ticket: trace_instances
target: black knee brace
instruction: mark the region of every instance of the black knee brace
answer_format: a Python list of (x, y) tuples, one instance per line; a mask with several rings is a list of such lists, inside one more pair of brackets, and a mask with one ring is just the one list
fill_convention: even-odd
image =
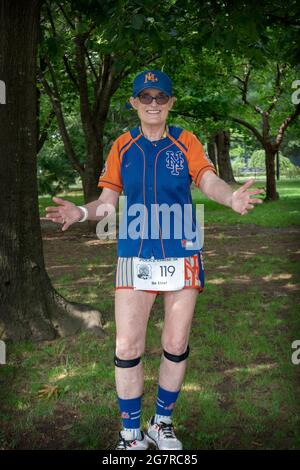
[(114, 363), (116, 367), (125, 368), (129, 368), (134, 367), (139, 364), (141, 357), (135, 358), (136, 359), (125, 360), (118, 358), (115, 354), (114, 359)]
[(187, 349), (182, 355), (177, 355), (171, 354), (164, 350), (163, 349), (164, 355), (165, 357), (169, 360), (173, 362), (180, 363), (178, 362), (184, 361), (189, 355), (189, 350), (190, 352), (189, 345), (188, 344)]

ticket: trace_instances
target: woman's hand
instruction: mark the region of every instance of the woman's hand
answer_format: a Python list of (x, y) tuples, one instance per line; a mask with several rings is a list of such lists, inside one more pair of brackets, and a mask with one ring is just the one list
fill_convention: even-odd
[(250, 196), (259, 194), (264, 193), (264, 189), (254, 189), (251, 191), (246, 191), (255, 181), (254, 179), (250, 179), (243, 185), (237, 190), (233, 192), (231, 200), (231, 206), (234, 211), (239, 213), (243, 215), (247, 214), (249, 209), (250, 210), (256, 207), (252, 204), (256, 203), (260, 204), (264, 201), (261, 199), (255, 198), (251, 198)]
[(67, 230), (71, 225), (79, 221), (83, 216), (82, 211), (73, 203), (63, 199), (56, 197), (51, 198), (56, 203), (60, 206), (54, 206), (46, 207), (46, 213), (47, 211), (46, 217), (52, 221), (63, 225), (62, 230), (63, 231)]

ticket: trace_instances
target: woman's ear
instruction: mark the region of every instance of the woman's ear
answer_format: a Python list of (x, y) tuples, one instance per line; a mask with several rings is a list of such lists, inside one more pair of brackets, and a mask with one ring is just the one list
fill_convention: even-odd
[(137, 109), (136, 102), (136, 98), (132, 97), (130, 97), (129, 101), (131, 105), (134, 109)]

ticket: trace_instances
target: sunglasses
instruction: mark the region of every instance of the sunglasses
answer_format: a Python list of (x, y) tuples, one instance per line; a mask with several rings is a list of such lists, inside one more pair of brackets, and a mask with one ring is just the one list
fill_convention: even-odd
[(147, 105), (151, 104), (154, 99), (158, 105), (162, 105), (166, 104), (169, 100), (170, 97), (162, 93), (158, 94), (157, 96), (153, 96), (147, 93), (143, 93), (143, 94), (138, 95), (139, 100), (142, 104), (146, 104)]

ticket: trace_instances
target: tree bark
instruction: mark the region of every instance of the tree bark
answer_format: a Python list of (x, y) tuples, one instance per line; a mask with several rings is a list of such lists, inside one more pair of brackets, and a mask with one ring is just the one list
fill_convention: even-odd
[(275, 160), (276, 150), (273, 145), (269, 144), (265, 144), (265, 153), (266, 175), (266, 198), (265, 196), (266, 201), (273, 201), (279, 199), (279, 195), (276, 189), (275, 166)]
[(207, 147), (208, 151), (208, 155), (210, 159), (214, 165), (217, 171), (217, 152), (216, 143), (216, 139), (214, 134), (213, 134), (209, 136), (209, 138)]
[(87, 328), (101, 335), (101, 313), (86, 306), (68, 302), (53, 289), (44, 264), (41, 230), (39, 219), (36, 169), (37, 147), (36, 72), (36, 57), (41, 0), (2, 0), (0, 4), (0, 28), (1, 32), (0, 53), (0, 76), (6, 84), (7, 100), (5, 105), (0, 105), (0, 182), (1, 192), (0, 247), (0, 338), (7, 340), (43, 340), (73, 334)]
[(220, 131), (216, 136), (217, 154), (219, 173), (219, 177), (229, 184), (235, 182), (232, 169), (229, 152), (230, 146), (230, 133), (227, 131)]
[(82, 126), (85, 138), (86, 146), (86, 162), (82, 176), (83, 190), (85, 203), (88, 203), (98, 198), (101, 192), (100, 188), (97, 186), (99, 177), (99, 173), (101, 173), (103, 165), (103, 127), (99, 133), (97, 122), (98, 116), (96, 112), (93, 112), (93, 108), (90, 103), (88, 91), (88, 81), (86, 67), (84, 38), (80, 36), (75, 37), (76, 53), (76, 63), (80, 102), (80, 111)]

